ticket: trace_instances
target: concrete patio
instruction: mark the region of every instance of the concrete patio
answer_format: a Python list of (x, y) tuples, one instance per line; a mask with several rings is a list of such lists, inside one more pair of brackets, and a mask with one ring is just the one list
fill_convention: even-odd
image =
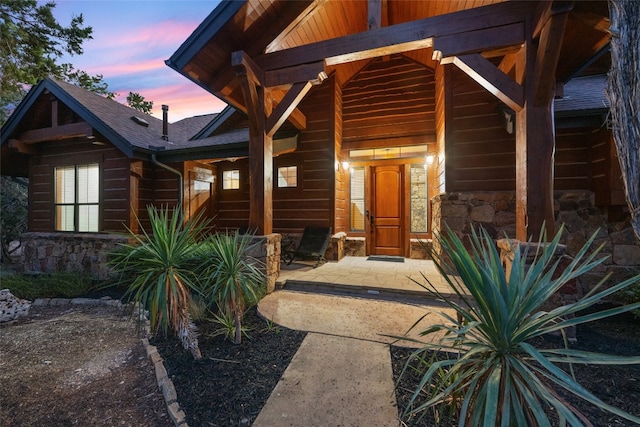
[(314, 263), (295, 262), (290, 265), (282, 262), (280, 275), (276, 282), (276, 289), (281, 289), (325, 293), (416, 303), (432, 303), (433, 299), (420, 284), (427, 284), (427, 280), (441, 293), (451, 295), (451, 290), (431, 260), (411, 259), (406, 258), (401, 262), (369, 260), (369, 257), (359, 257), (347, 256), (337, 262), (327, 262), (317, 268), (313, 268)]

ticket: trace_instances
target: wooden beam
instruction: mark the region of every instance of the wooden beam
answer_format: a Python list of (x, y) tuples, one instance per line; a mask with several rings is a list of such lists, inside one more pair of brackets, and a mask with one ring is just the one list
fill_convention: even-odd
[(505, 2), (432, 17), (349, 35), (265, 54), (254, 59), (265, 71), (325, 60), (326, 65), (332, 65), (412, 50), (430, 47), (432, 38), (468, 32), (521, 22), (525, 20), (532, 8), (531, 2)]
[(325, 76), (325, 66), (324, 61), (318, 61), (313, 63), (300, 65), (286, 68), (273, 70), (265, 72), (265, 87), (274, 87), (304, 82), (315, 81), (319, 80)]
[(554, 13), (546, 22), (541, 31), (532, 78), (536, 83), (536, 88), (533, 101), (536, 106), (543, 106), (548, 104), (554, 93), (556, 70), (559, 60), (562, 43), (570, 9), (565, 8), (563, 13)]
[(475, 53), (498, 49), (506, 47), (521, 45), (524, 41), (524, 23), (519, 23), (467, 32), (468, 33), (438, 37), (434, 39), (434, 60), (438, 60), (444, 57), (456, 56), (471, 53)]
[(512, 109), (515, 111), (520, 111), (524, 104), (523, 91), (522, 87), (501, 71), (494, 65), (479, 54), (472, 54), (442, 59), (441, 64), (453, 63), (482, 86)]
[(24, 132), (20, 134), (18, 139), (25, 144), (30, 144), (48, 141), (60, 140), (81, 137), (93, 136), (93, 128), (86, 122), (83, 121), (75, 123), (53, 127), (30, 130)]
[(33, 154), (37, 154), (39, 152), (32, 146), (28, 145), (21, 141), (16, 139), (9, 139), (9, 147), (15, 149), (17, 149), (19, 153), (33, 155)]
[(387, 0), (368, 0), (367, 4), (368, 18), (368, 30), (384, 27), (388, 25), (388, 7)]
[(533, 14), (532, 22), (534, 26), (533, 39), (535, 39), (539, 37), (543, 28), (547, 25), (548, 21), (555, 15), (569, 13), (573, 9), (574, 3), (573, 1), (552, 0), (550, 1), (541, 1)]
[(265, 101), (265, 88), (263, 84), (263, 72), (244, 52), (240, 51), (232, 54), (232, 64), (239, 79), (246, 107), (246, 111), (249, 121), (249, 185), (250, 191), (249, 210), (249, 228), (256, 231), (258, 235), (272, 234), (273, 220), (273, 204), (272, 200), (273, 184), (273, 139), (266, 132), (266, 119), (268, 111)]
[(555, 132), (553, 118), (553, 97), (549, 97), (547, 105), (534, 105), (533, 100), (539, 83), (532, 77), (537, 54), (536, 47), (530, 34), (516, 66), (517, 72), (527, 76), (524, 82), (524, 93), (525, 99), (524, 108), (516, 112), (516, 239), (526, 242), (530, 237), (535, 241), (539, 239), (541, 231), (546, 233), (549, 239), (555, 234), (555, 221), (553, 207), (553, 191)]
[(239, 69), (242, 75), (245, 75), (256, 85), (265, 87), (264, 80), (264, 73), (260, 67), (243, 51), (237, 51), (232, 53), (232, 59), (231, 64), (236, 70), (236, 75)]
[[(283, 98), (269, 117), (268, 116), (266, 127), (266, 132), (269, 137), (273, 137), (277, 131), (285, 121), (291, 114), (313, 86), (310, 81), (305, 83), (295, 83)], [(303, 129), (306, 128), (306, 118), (303, 114), (304, 123), (299, 123)]]
[(59, 119), (58, 112), (58, 100), (54, 98), (51, 102), (51, 127), (57, 127), (58, 125), (58, 117)]

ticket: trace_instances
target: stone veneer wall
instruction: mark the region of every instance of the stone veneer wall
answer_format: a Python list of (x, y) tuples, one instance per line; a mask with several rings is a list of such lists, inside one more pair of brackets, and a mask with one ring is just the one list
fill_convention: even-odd
[(253, 236), (253, 244), (250, 248), (249, 255), (263, 263), (261, 267), (266, 276), (267, 281), (266, 286), (266, 290), (268, 294), (275, 290), (275, 284), (280, 272), (280, 260), (282, 235), (275, 233), (265, 236)]
[(24, 272), (28, 274), (45, 273), (78, 272), (89, 275), (94, 279), (101, 280), (109, 279), (112, 270), (106, 265), (109, 253), (116, 249), (121, 245), (130, 242), (126, 235), (110, 234), (78, 233), (46, 233), (28, 232), (22, 234), (21, 241), (24, 249), (22, 263)]
[[(568, 191), (554, 193), (554, 210), (557, 228), (564, 223), (565, 229), (561, 242), (566, 246), (566, 255), (574, 257), (589, 237), (597, 231), (597, 236), (593, 246), (604, 245), (601, 255), (609, 257), (604, 264), (579, 278), (576, 287), (576, 297), (580, 297), (598, 283), (605, 274), (611, 273), (610, 283), (618, 283), (640, 272), (640, 244), (636, 239), (629, 221), (629, 215), (622, 221), (608, 221), (608, 208), (595, 206), (594, 193), (586, 191), (567, 192)], [(515, 238), (515, 192), (496, 192), (488, 193), (478, 192), (476, 193), (452, 193), (439, 195), (432, 199), (433, 229), (436, 233), (444, 229), (446, 224), (464, 241), (470, 236), (472, 227), (483, 226), (494, 239)], [(433, 246), (438, 250), (436, 241)]]

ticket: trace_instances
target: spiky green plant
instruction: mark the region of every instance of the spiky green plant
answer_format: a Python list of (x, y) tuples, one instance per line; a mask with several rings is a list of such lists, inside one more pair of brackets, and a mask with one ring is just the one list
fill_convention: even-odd
[(175, 331), (185, 349), (189, 350), (195, 359), (201, 358), (195, 325), (191, 321), (189, 313), (191, 292), (198, 289), (197, 265), (202, 262), (199, 251), (198, 239), (206, 230), (208, 223), (197, 216), (184, 221), (179, 207), (172, 209), (151, 207), (147, 208), (151, 229), (149, 234), (140, 224), (142, 236), (131, 232), (131, 237), (135, 240), (135, 244), (128, 244), (112, 254), (110, 263), (128, 285), (127, 296), (149, 311), (150, 327), (155, 335), (161, 330), (166, 335), (168, 329)]
[[(546, 409), (552, 408), (559, 418), (561, 425), (581, 426), (590, 424), (587, 417), (555, 391), (562, 389), (623, 418), (640, 424), (640, 419), (605, 403), (579, 384), (574, 377), (557, 365), (563, 364), (639, 364), (640, 357), (621, 357), (570, 349), (567, 344), (561, 349), (536, 349), (531, 343), (532, 339), (551, 333), (563, 332), (567, 328), (626, 312), (640, 307), (638, 303), (583, 315), (584, 310), (640, 280), (638, 276), (603, 290), (606, 277), (591, 291), (577, 302), (546, 310), (545, 305), (564, 284), (601, 264), (605, 258), (598, 255), (602, 247), (590, 252), (595, 233), (564, 270), (558, 269), (559, 261), (555, 255), (562, 229), (548, 245), (542, 239), (533, 255), (514, 247), (515, 256), (508, 280), (494, 243), (486, 231), (473, 232), (469, 251), (454, 233), (447, 229), (446, 237), (436, 236), (442, 248), (442, 255), (434, 254), (435, 264), (453, 292), (456, 298), (444, 296), (427, 280), (426, 288), (453, 309), (457, 318), (440, 312), (445, 323), (427, 328), (422, 335), (445, 331), (444, 337), (417, 350), (414, 357), (428, 351), (441, 351), (446, 357), (431, 364), (422, 377), (405, 411), (405, 415), (423, 414), (426, 409), (441, 406), (453, 396), (459, 396), (458, 426), (550, 426)], [(425, 390), (431, 391), (424, 403), (416, 404), (416, 399)]]
[[(215, 312), (210, 312), (211, 317), (209, 321), (217, 325), (217, 329), (210, 336), (218, 336), (222, 335), (226, 339), (233, 341), (235, 340), (236, 332), (236, 323), (234, 315), (226, 311), (224, 307), (218, 306)], [(241, 334), (248, 338), (250, 334), (248, 334), (251, 329), (241, 325)]]
[(211, 262), (210, 267), (205, 270), (202, 279), (203, 284), (202, 293), (209, 296), (210, 300), (218, 304), (222, 312), (233, 316), (235, 327), (235, 344), (241, 344), (242, 332), (241, 320), (246, 308), (258, 302), (265, 292), (266, 279), (264, 273), (258, 268), (259, 262), (248, 254), (254, 236), (248, 235), (240, 236), (237, 232), (231, 235), (223, 234), (216, 234), (211, 236), (204, 248), (210, 255)]

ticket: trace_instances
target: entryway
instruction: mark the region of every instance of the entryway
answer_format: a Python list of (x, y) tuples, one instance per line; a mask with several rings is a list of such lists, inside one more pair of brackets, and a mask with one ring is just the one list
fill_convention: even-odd
[(386, 166), (371, 166), (371, 196), (370, 208), (367, 213), (369, 223), (368, 232), (368, 240), (370, 244), (370, 254), (377, 255), (385, 255), (404, 256), (405, 252), (404, 237), (404, 223), (403, 219), (404, 193), (403, 165), (390, 165)]

